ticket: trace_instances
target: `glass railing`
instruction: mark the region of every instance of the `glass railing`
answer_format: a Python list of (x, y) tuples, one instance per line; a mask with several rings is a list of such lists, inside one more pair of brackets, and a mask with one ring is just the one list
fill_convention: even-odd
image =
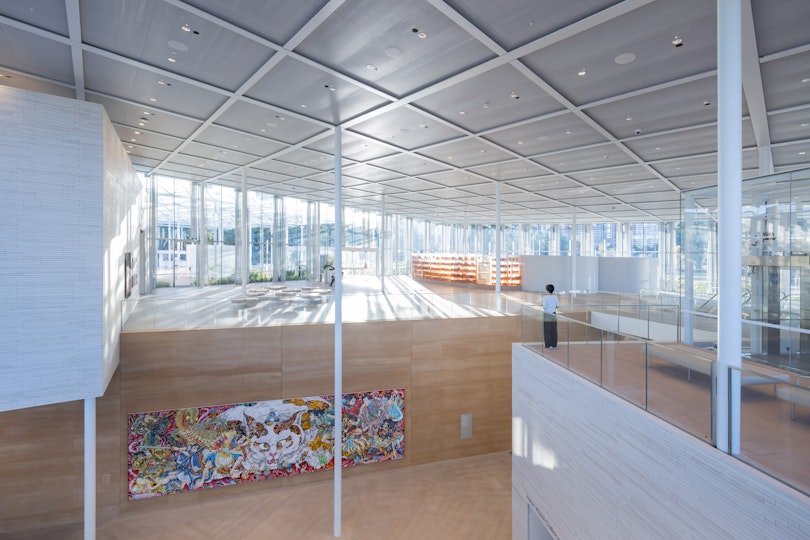
[[(587, 317), (583, 312), (557, 315), (558, 342), (555, 349), (546, 348), (543, 326), (543, 312), (536, 306), (526, 305), (523, 309), (523, 344), (548, 359), (709, 444), (716, 445), (713, 409), (718, 399), (730, 399), (715, 394), (712, 382), (716, 376), (716, 352), (677, 343), (659, 343), (600, 328), (578, 319)], [(741, 451), (737, 458), (805, 493), (810, 493), (810, 462), (806, 458), (810, 442), (810, 376), (790, 365), (770, 366), (743, 358), (743, 368), (731, 368), (731, 380), (740, 382), (741, 406)]]
[(730, 377), (733, 381), (738, 376), (741, 383), (740, 400), (740, 451), (736, 458), (810, 495), (810, 461), (807, 457), (810, 446), (810, 378), (772, 370), (764, 370), (759, 367), (755, 370), (743, 368), (730, 368)]

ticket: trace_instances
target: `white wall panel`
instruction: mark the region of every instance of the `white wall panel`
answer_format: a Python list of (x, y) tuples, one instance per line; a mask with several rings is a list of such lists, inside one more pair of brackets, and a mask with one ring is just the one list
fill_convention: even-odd
[[(104, 254), (120, 249), (117, 243), (109, 244), (105, 226), (104, 166), (103, 109), (100, 105), (0, 86), (0, 227), (0, 411), (100, 396), (117, 356), (105, 358), (104, 343), (118, 332), (107, 323), (121, 316), (102, 301), (105, 283), (119, 279), (104, 261)], [(124, 167), (119, 157), (112, 169)]]
[(545, 523), (557, 538), (573, 539), (726, 538), (810, 538), (810, 499), (735, 459), (690, 436), (515, 343), (513, 353), (513, 539), (528, 539), (528, 502), (539, 509)]

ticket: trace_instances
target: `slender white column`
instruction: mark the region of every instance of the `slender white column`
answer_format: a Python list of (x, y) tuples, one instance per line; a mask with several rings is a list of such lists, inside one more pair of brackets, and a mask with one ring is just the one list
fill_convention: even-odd
[(242, 292), (243, 296), (247, 296), (247, 287), (249, 279), (249, 248), (248, 225), (248, 218), (247, 214), (248, 208), (248, 197), (246, 183), (246, 173), (244, 167), (242, 170), (242, 200), (241, 204), (242, 208), (240, 225), (242, 233), (241, 235), (242, 239), (241, 245), (242, 251)]
[(691, 313), (694, 309), (694, 243), (693, 238), (695, 234), (694, 228), (695, 206), (694, 195), (686, 195), (684, 204), (685, 214), (685, 240), (683, 253), (684, 267), (684, 280), (682, 312), (683, 312), (683, 329), (682, 342), (690, 345), (694, 343), (694, 315)]
[(381, 291), (385, 294), (385, 272), (386, 264), (385, 266), (386, 256), (386, 225), (385, 202), (385, 194), (382, 194), (382, 201), (381, 224), (380, 253), (380, 269)]
[(719, 203), (719, 239), (718, 256), (719, 294), (718, 333), (719, 337), (716, 412), (716, 444), (718, 449), (735, 454), (739, 453), (740, 390), (738, 377), (729, 378), (728, 366), (741, 367), (741, 296), (742, 140), (741, 0), (717, 0), (718, 37), (718, 163)]
[(576, 256), (577, 248), (577, 232), (576, 209), (575, 205), (572, 209), (572, 229), (569, 250), (571, 257), (571, 291), (577, 291), (577, 266), (576, 264), (577, 260)]
[(501, 186), (499, 182), (496, 182), (496, 282), (495, 293), (501, 293), (501, 252), (502, 236), (501, 217), (500, 198)]
[(333, 450), (334, 460), (334, 537), (341, 537), (342, 491), (342, 260), (343, 226), (342, 199), (341, 193), (342, 183), (341, 153), (342, 153), (341, 129), (338, 125), (335, 129), (335, 153), (334, 158), (335, 180), (335, 257), (335, 276), (334, 303), (335, 307), (334, 362), (334, 442)]
[(84, 403), (84, 540), (92, 540), (96, 539), (96, 398), (85, 398)]

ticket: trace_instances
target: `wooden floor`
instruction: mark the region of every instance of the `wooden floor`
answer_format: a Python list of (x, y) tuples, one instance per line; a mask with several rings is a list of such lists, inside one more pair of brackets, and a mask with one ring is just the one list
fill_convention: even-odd
[[(342, 479), (342, 538), (353, 540), (444, 540), (467, 539), (507, 540), (511, 538), (511, 452), (491, 454), (385, 471), (373, 471), (370, 465), (368, 474), (358, 474)], [(201, 502), (196, 501), (180, 509), (158, 509), (132, 516), (123, 516), (99, 525), (96, 536), (100, 540), (163, 539), (180, 540), (275, 540), (316, 540), (333, 538), (333, 482), (326, 481)], [(0, 535), (0, 539), (41, 540), (80, 540), (83, 536), (78, 525), (66, 529), (43, 531), (39, 535), (28, 532), (21, 536)]]

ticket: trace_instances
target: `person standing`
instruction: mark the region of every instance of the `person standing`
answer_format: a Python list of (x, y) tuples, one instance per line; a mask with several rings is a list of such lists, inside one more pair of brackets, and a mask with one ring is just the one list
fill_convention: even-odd
[(556, 311), (559, 305), (559, 299), (554, 293), (555, 288), (553, 284), (549, 284), (545, 286), (547, 294), (543, 299), (543, 315), (544, 339), (545, 347), (550, 350), (555, 350), (557, 347), (558, 335), (557, 328)]

